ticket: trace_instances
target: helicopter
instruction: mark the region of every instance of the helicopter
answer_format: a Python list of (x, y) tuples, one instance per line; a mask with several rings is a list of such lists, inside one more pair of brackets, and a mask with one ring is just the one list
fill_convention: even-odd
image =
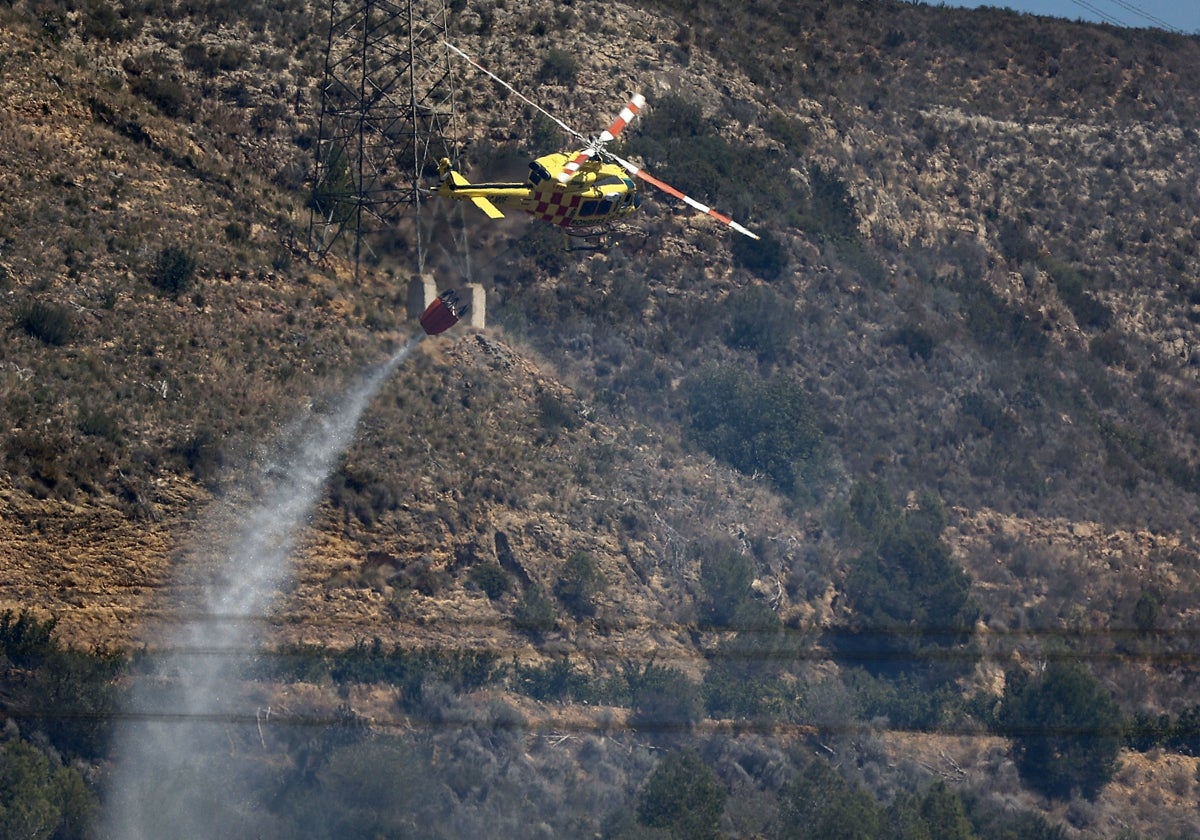
[(739, 233), (757, 240), (759, 236), (729, 217), (719, 213), (608, 150), (605, 146), (617, 137), (646, 103), (642, 94), (635, 94), (608, 128), (591, 141), (548, 112), (449, 42), (444, 42), (445, 46), (554, 122), (568, 134), (582, 140), (586, 145), (575, 151), (546, 154), (529, 163), (529, 174), (524, 182), (471, 183), (444, 157), (439, 162), (440, 183), (434, 193), (439, 196), (470, 202), (492, 219), (504, 218), (503, 208), (514, 208), (530, 214), (540, 220), (562, 227), (568, 235), (589, 237), (608, 230), (618, 221), (635, 212), (642, 202), (636, 179), (649, 184), (681, 200), (689, 206), (718, 220)]

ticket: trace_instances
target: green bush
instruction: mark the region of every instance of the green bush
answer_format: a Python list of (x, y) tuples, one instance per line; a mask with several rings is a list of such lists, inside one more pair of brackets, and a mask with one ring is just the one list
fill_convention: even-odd
[(863, 552), (849, 565), (843, 587), (850, 612), (848, 619), (831, 629), (826, 638), (831, 649), (843, 664), (861, 666), (877, 676), (917, 678), (929, 691), (955, 678), (972, 665), (972, 653), (966, 648), (979, 608), (970, 595), (971, 578), (954, 562), (949, 546), (940, 538), (946, 523), (945, 509), (935, 495), (923, 494), (917, 507), (906, 510), (896, 504), (880, 481), (861, 481), (852, 489), (848, 512), (859, 535), (867, 544)]
[(703, 717), (703, 709), (699, 687), (682, 672), (677, 669), (657, 665), (650, 661), (642, 668), (625, 667), (625, 678), (629, 686), (631, 698), (630, 726), (639, 731), (670, 734), (687, 731)]
[(82, 433), (91, 437), (101, 438), (114, 443), (120, 442), (121, 434), (119, 422), (113, 415), (101, 408), (95, 407), (82, 410), (78, 425)]
[(136, 23), (122, 18), (115, 5), (99, 0), (90, 0), (83, 11), (81, 22), (81, 35), (83, 40), (100, 39), (116, 43), (129, 40), (139, 27)]
[(845, 183), (835, 175), (825, 171), (820, 165), (812, 164), (809, 168), (810, 198), (800, 226), (809, 233), (836, 239), (853, 240), (858, 237), (858, 231), (854, 200)]
[(579, 61), (571, 51), (554, 47), (547, 51), (538, 73), (538, 80), (542, 83), (557, 83), (567, 85), (573, 84), (577, 77), (581, 66)]
[(525, 588), (521, 599), (513, 613), (513, 623), (516, 628), (535, 637), (554, 629), (557, 622), (557, 616), (554, 604), (539, 585), (533, 584)]
[(779, 278), (787, 264), (787, 253), (781, 241), (769, 231), (759, 231), (760, 239), (756, 240), (740, 235), (731, 237), (731, 252), (736, 262), (749, 270), (762, 279), (768, 281)]
[(188, 104), (188, 96), (182, 84), (174, 79), (156, 72), (149, 72), (135, 79), (131, 84), (133, 91), (149, 101), (164, 115), (170, 117), (178, 117), (184, 112)]
[(196, 270), (196, 259), (189, 250), (176, 246), (167, 246), (159, 251), (149, 277), (151, 284), (156, 288), (174, 297), (187, 290), (194, 282)]
[(489, 600), (496, 600), (511, 591), (513, 584), (511, 576), (497, 563), (489, 561), (472, 566), (468, 574), (469, 580), (488, 596)]
[(182, 459), (193, 478), (206, 486), (213, 487), (225, 464), (220, 432), (206, 427), (196, 429), (187, 439), (176, 443), (173, 448), (173, 453)]
[(41, 621), (25, 612), (15, 615), (7, 609), (0, 617), (0, 659), (29, 673), (14, 691), (13, 706), (27, 710), (25, 725), (28, 729), (41, 732), (55, 748), (68, 757), (92, 760), (102, 756), (115, 708), (115, 681), (124, 663), (121, 657), (101, 652), (84, 653), (62, 647), (53, 637), (56, 619)]
[(818, 759), (813, 761), (795, 778), (780, 791), (780, 837), (795, 838), (851, 838), (864, 840), (884, 836), (880, 808), (868, 791), (856, 784), (846, 782), (825, 762)]
[(566, 400), (549, 390), (543, 390), (537, 397), (538, 416), (541, 427), (551, 434), (555, 434), (561, 430), (572, 430), (578, 428), (582, 421), (578, 414)]
[(65, 306), (39, 301), (30, 301), (19, 306), (16, 312), (15, 325), (31, 336), (51, 346), (63, 346), (73, 339), (75, 330), (74, 318), (70, 310)]
[(668, 837), (684, 840), (701, 840), (720, 837), (719, 822), (725, 803), (726, 793), (715, 774), (696, 754), (689, 752), (674, 752), (665, 756), (657, 765), (638, 794), (636, 803), (637, 817), (641, 824), (666, 831)]
[(0, 655), (17, 667), (26, 668), (38, 667), (52, 654), (58, 651), (58, 644), (53, 638), (53, 632), (57, 622), (56, 619), (40, 620), (23, 610), (18, 616), (11, 610), (5, 610), (0, 616)]
[(998, 733), (1009, 737), (1014, 761), (1024, 782), (1048, 797), (1066, 799), (1077, 791), (1091, 800), (1113, 776), (1125, 731), (1124, 721), (1119, 708), (1111, 696), (1082, 665), (1068, 661), (1052, 661), (1043, 672), (1032, 678), (1018, 669), (1008, 672), (998, 723)]
[(35, 711), (27, 725), (44, 733), (51, 744), (65, 756), (95, 761), (104, 756), (117, 705), (116, 680), (124, 664), (123, 658), (114, 654), (91, 654), (62, 648), (52, 654), (29, 682), (27, 704)]
[(1049, 340), (1040, 328), (1034, 312), (1015, 308), (997, 295), (985, 282), (962, 284), (961, 292), (965, 306), (965, 317), (967, 329), (975, 340), (982, 348), (1005, 353), (1015, 352), (1021, 355), (1039, 357), (1043, 355), (1049, 346)]
[(769, 134), (787, 146), (789, 150), (797, 154), (802, 152), (811, 144), (812, 133), (808, 124), (799, 119), (789, 116), (781, 110), (773, 110), (768, 119), (766, 128)]
[(794, 695), (783, 678), (783, 670), (799, 656), (796, 647), (772, 610), (764, 604), (750, 601), (743, 609), (738, 619), (739, 632), (723, 637), (708, 657), (708, 665), (701, 687), (705, 707), (711, 717), (748, 720), (786, 720)]
[(907, 324), (897, 329), (890, 338), (889, 343), (904, 347), (908, 352), (911, 358), (919, 358), (925, 361), (930, 359), (938, 343), (938, 339), (936, 335), (921, 324)]
[(729, 347), (754, 352), (760, 362), (769, 363), (786, 360), (790, 343), (797, 330), (795, 310), (792, 301), (783, 297), (764, 285), (754, 284), (735, 291), (727, 297), (724, 307), (727, 311), (723, 339)]
[(590, 678), (584, 673), (575, 669), (565, 656), (541, 666), (517, 666), (514, 675), (514, 688), (524, 694), (537, 700), (545, 702), (567, 702), (583, 700), (590, 696)]
[(1088, 280), (1080, 270), (1060, 260), (1045, 255), (1040, 261), (1042, 268), (1046, 270), (1063, 302), (1071, 311), (1078, 325), (1085, 329), (1105, 330), (1111, 325), (1114, 317), (1111, 309), (1094, 298), (1086, 289)]
[(652, 107), (641, 118), (639, 136), (662, 142), (699, 136), (705, 132), (705, 124), (699, 104), (687, 98), (674, 94), (669, 94), (655, 100)]
[(754, 379), (732, 366), (709, 367), (684, 383), (689, 431), (694, 440), (711, 455), (745, 474), (764, 476), (784, 494), (797, 497), (804, 493), (815, 495), (817, 479), (827, 457), (823, 435), (807, 396), (802, 387), (782, 373), (769, 379)]
[(350, 649), (338, 654), (328, 654), (328, 674), (336, 684), (360, 684), (385, 683), (400, 688), (401, 707), (412, 709), (421, 703), (421, 688), (427, 680), (436, 680), (458, 693), (472, 691), (494, 683), (502, 674), (497, 654), (489, 650), (467, 651), (443, 651), (436, 649), (406, 649), (397, 644), (387, 651), (377, 636), (370, 643), (360, 640)]
[(1012, 263), (1018, 265), (1035, 261), (1039, 251), (1037, 244), (1028, 237), (1028, 225), (1018, 220), (1008, 220), (1001, 225), (997, 235), (997, 242), (1000, 252)]
[(595, 614), (595, 599), (604, 589), (605, 583), (604, 578), (593, 556), (581, 551), (572, 555), (566, 562), (554, 588), (555, 595), (574, 616), (581, 618)]
[(352, 221), (359, 204), (360, 195), (355, 173), (345, 147), (329, 143), (324, 151), (323, 167), (309, 197), (307, 208), (313, 211), (327, 224), (342, 225)]
[(756, 570), (750, 559), (733, 548), (717, 546), (702, 555), (700, 578), (703, 592), (698, 601), (700, 619), (712, 629), (721, 632), (720, 640), (710, 654), (702, 686), (704, 702), (710, 715), (717, 718), (757, 719), (783, 712), (785, 704), (783, 688), (779, 678), (781, 668), (794, 658), (795, 651), (790, 649), (778, 615), (765, 603), (756, 597), (751, 587)]
[(91, 836), (90, 825), (98, 803), (76, 768), (62, 766), (31, 745), (14, 739), (0, 746), (0, 838), (54, 838), (58, 840), (74, 840)]
[(755, 569), (752, 560), (730, 544), (715, 546), (707, 549), (701, 558), (700, 580), (703, 592), (699, 602), (699, 615), (704, 622), (718, 628), (734, 628), (744, 606), (749, 603), (756, 603), (751, 586), (755, 576)]
[(1184, 710), (1177, 719), (1164, 743), (1168, 749), (1191, 756), (1200, 756), (1200, 704), (1195, 704)]
[(959, 795), (947, 788), (944, 780), (938, 778), (921, 794), (899, 795), (883, 813), (884, 823), (892, 828), (893, 833), (887, 836), (910, 838), (927, 837), (942, 840), (975, 840), (976, 835), (974, 827), (968, 818), (964, 804)]

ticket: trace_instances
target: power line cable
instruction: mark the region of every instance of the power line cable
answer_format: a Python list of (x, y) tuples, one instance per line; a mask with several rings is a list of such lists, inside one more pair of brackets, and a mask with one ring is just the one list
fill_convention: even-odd
[(1125, 0), (1111, 0), (1115, 3), (1126, 10), (1131, 12), (1165, 30), (1179, 34), (1183, 34), (1182, 30), (1159, 18), (1147, 12), (1143, 9)]
[(1104, 22), (1116, 26), (1127, 28), (1135, 28), (1113, 17), (1085, 0), (1071, 0), (1074, 4), (1088, 11), (1097, 16)]
[[(407, 734), (426, 734), (438, 731), (511, 730), (537, 735), (567, 732), (602, 735), (664, 733), (727, 734), (734, 737), (744, 734), (809, 736), (856, 735), (884, 732), (985, 738), (1023, 736), (1123, 737), (1133, 731), (1124, 722), (1110, 727), (1053, 725), (1016, 727), (1008, 726), (998, 731), (985, 729), (976, 721), (920, 726), (888, 723), (885, 727), (869, 721), (834, 724), (783, 720), (712, 718), (691, 722), (675, 719), (644, 718), (634, 723), (577, 718), (536, 722), (526, 719), (482, 718), (472, 715), (415, 713), (392, 717), (364, 716), (360, 721), (372, 727), (403, 730)], [(5, 717), (20, 721), (102, 721), (114, 723), (144, 722), (285, 728), (355, 728), (359, 722), (341, 715), (329, 713), (292, 713), (262, 706), (254, 712), (119, 712), (63, 711), (47, 712), (41, 708), (6, 708)], [(603, 704), (587, 707), (598, 712), (629, 707)], [(550, 700), (546, 706), (572, 705)]]

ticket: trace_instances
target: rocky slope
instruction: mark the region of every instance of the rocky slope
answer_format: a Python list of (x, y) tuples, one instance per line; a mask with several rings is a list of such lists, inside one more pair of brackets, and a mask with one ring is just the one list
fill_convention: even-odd
[[(755, 271), (720, 230), (655, 196), (608, 253), (566, 256), (522, 220), (494, 227), (468, 215), (472, 277), (488, 286), (494, 326), (425, 343), (380, 394), (300, 543), (293, 586), (263, 623), (268, 643), (349, 646), (361, 639), (493, 652), (534, 663), (562, 656), (598, 672), (654, 658), (699, 679), (715, 639), (698, 631), (701, 557), (714, 545), (732, 545), (755, 562), (754, 590), (795, 633), (812, 633), (838, 618), (845, 566), (862, 548), (835, 525), (849, 486), (876, 476), (900, 498), (933, 489), (950, 510), (945, 542), (973, 579), (984, 661), (969, 684), (1000, 689), (1005, 664), (1038, 661), (1052, 638), (1094, 639), (1076, 650), (1127, 712), (1177, 712), (1194, 701), (1200, 427), (1194, 422), (1197, 372), (1196, 133), (1199, 126), (1197, 39), (902, 4), (809, 3), (734, 10), (722, 3), (566, 4), (515, 1), (457, 9), (451, 26), (460, 45), (584, 133), (602, 126), (629, 90), (648, 94), (644, 146), (627, 141), (666, 180), (689, 178), (683, 129), (707, 138), (705, 197), (778, 242), (780, 272)], [(63, 637), (82, 646), (129, 646), (188, 602), (170, 582), (237, 513), (233, 501), (267, 445), (308, 403), (328, 400), (412, 333), (401, 312), (410, 265), (401, 242), (355, 273), (343, 258), (306, 262), (307, 195), (325, 12), (295, 1), (237, 13), (225, 5), (126, 4), (115, 18), (90, 5), (16, 2), (1, 8), (0, 331), (0, 607), (56, 616)], [(792, 497), (707, 455), (689, 434), (685, 383), (707, 364), (737, 365), (750, 377), (780, 373), (806, 389), (832, 456), (811, 495)], [(563, 141), (485, 78), (461, 66), (461, 160), (487, 172)], [(524, 589), (553, 590), (567, 558), (593, 557), (604, 584), (591, 616), (567, 615), (537, 638), (513, 623)], [(1188, 758), (1132, 756), (1102, 807), (1056, 817), (1107, 836), (1120, 829), (1105, 817), (1160, 766), (1170, 779), (1163, 808), (1190, 826)], [(745, 289), (762, 286), (785, 316), (777, 344), (742, 347), (727, 333)], [(892, 733), (876, 765), (915, 755), (934, 766), (1001, 773), (999, 748), (979, 740), (943, 763)], [(161, 258), (174, 247), (196, 260), (185, 290), (163, 289)], [(522, 585), (489, 598), (472, 570), (497, 564)], [(1157, 605), (1154, 640), (1138, 639), (1133, 607), (1144, 593)], [(576, 61), (569, 81), (547, 74), (541, 59), (557, 48)], [(817, 655), (808, 676), (833, 672)], [(1031, 804), (1014, 781), (1003, 794)], [(455, 254), (443, 270), (468, 271)]]

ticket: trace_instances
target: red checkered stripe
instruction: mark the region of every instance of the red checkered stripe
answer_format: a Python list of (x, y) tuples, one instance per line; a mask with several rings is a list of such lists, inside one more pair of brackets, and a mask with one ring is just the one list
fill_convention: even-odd
[(567, 226), (582, 201), (581, 195), (558, 192), (552, 192), (536, 203), (530, 212), (539, 218), (559, 226)]

